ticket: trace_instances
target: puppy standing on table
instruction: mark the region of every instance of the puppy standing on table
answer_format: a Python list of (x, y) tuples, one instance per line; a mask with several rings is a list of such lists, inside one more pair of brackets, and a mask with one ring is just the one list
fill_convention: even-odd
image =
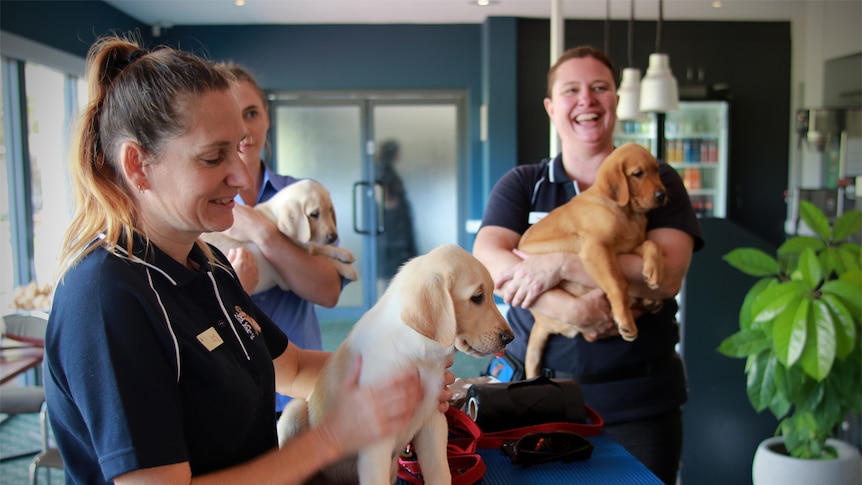
[[(617, 261), (617, 254), (634, 253), (643, 257), (643, 278), (650, 288), (657, 288), (661, 282), (663, 270), (663, 258), (660, 248), (646, 237), (647, 212), (665, 204), (667, 200), (665, 188), (660, 179), (658, 162), (647, 149), (633, 143), (627, 143), (613, 150), (599, 168), (595, 184), (565, 204), (551, 211), (522, 235), (518, 249), (528, 253), (573, 252), (579, 254), (582, 264), (606, 295), (611, 307), (613, 318), (622, 337), (629, 341), (636, 339), (638, 332), (631, 309), (632, 304), (641, 305), (646, 311), (658, 311), (662, 302), (642, 299), (632, 300), (628, 293), (628, 286)], [(525, 357), (525, 373), (527, 378), (539, 376), (544, 348), (551, 334), (560, 334), (573, 339), (578, 333), (575, 327), (531, 310), (535, 320), (530, 335)], [(565, 279), (559, 287), (576, 296), (584, 294), (589, 289)]]
[(333, 483), (357, 483), (366, 484), (390, 484), (396, 481), (398, 455), (412, 439), (426, 484), (450, 484), (451, 480), (446, 451), (448, 432), (445, 416), (439, 412), (436, 398), (442, 386), (447, 359), (456, 350), (478, 357), (500, 352), (514, 339), (514, 335), (495, 304), (493, 296), (494, 283), (487, 269), (469, 253), (456, 245), (448, 244), (408, 261), (399, 271), (381, 298), (356, 324), (346, 339), (329, 359), (307, 401), (294, 400), (289, 403), (278, 422), (279, 442), (283, 443), (310, 426), (316, 426), (338, 396), (338, 391), (346, 376), (361, 358), (360, 386), (382, 379), (404, 369), (417, 369), (424, 385), (424, 400), (414, 413), (410, 426), (401, 434), (361, 450), (357, 458), (343, 461), (323, 471), (325, 478)]

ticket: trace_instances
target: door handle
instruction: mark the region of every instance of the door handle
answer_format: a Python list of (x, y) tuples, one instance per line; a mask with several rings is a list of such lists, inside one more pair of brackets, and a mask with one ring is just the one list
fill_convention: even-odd
[(363, 181), (354, 182), (353, 189), (353, 226), (354, 232), (364, 235), (379, 235), (385, 232), (383, 196), (384, 190), (381, 184)]

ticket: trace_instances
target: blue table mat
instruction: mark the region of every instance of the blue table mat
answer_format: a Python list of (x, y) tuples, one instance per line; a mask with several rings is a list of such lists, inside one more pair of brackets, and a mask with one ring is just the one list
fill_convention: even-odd
[[(512, 464), (507, 456), (498, 449), (482, 449), (478, 450), (487, 468), (482, 481), (476, 483), (483, 485), (533, 485), (590, 484), (613, 485), (663, 485), (661, 481), (620, 445), (603, 433), (599, 436), (587, 438), (595, 445), (591, 458), (585, 461), (567, 463), (553, 462), (527, 467)], [(408, 485), (405, 481), (398, 479), (398, 485)]]
[(509, 458), (497, 449), (484, 449), (478, 450), (487, 467), (482, 484), (487, 485), (503, 485), (542, 484), (555, 485), (575, 483), (613, 485), (662, 485), (661, 481), (620, 445), (603, 434), (596, 437), (587, 437), (595, 445), (591, 458), (585, 461), (568, 463), (554, 462), (537, 465), (525, 468), (519, 465), (512, 465)]

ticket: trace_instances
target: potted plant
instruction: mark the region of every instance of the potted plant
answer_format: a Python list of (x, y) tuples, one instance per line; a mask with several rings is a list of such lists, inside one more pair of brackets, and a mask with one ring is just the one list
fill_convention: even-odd
[[(775, 257), (753, 248), (737, 248), (724, 256), (724, 260), (744, 273), (760, 278), (746, 294), (739, 315), (739, 331), (726, 338), (719, 346), (719, 352), (732, 358), (746, 358), (746, 389), (750, 401), (757, 413), (769, 408), (779, 421), (776, 438), (763, 442), (756, 453), (753, 474), (755, 483), (767, 481), (758, 470), (758, 458), (770, 448), (784, 454), (780, 459), (823, 463), (848, 459), (856, 463), (848, 466), (851, 483), (860, 483), (860, 460), (857, 448), (833, 439), (836, 429), (848, 414), (862, 411), (862, 280), (860, 265), (861, 246), (847, 241), (862, 229), (862, 212), (855, 210), (846, 212), (831, 225), (822, 211), (808, 201), (800, 201), (800, 217), (814, 235), (791, 237), (780, 246)], [(775, 483), (842, 483), (820, 476), (809, 482), (796, 482), (791, 479), (807, 480), (782, 460), (783, 475)]]

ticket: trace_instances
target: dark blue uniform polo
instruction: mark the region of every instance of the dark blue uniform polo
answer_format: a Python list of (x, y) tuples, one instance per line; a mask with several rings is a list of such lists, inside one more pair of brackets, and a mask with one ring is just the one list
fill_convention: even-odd
[(68, 483), (110, 483), (114, 477), (134, 470), (189, 461), (194, 476), (241, 463), (276, 447), (273, 359), (285, 351), (288, 341), (283, 332), (249, 300), (224, 256), (215, 249), (217, 264), (210, 265), (201, 249), (196, 246), (189, 256), (201, 268), (193, 272), (150, 244), (146, 252), (144, 241), (136, 240), (134, 257), (118, 256), (99, 246), (67, 273), (55, 292), (46, 341), (46, 385), (50, 419), (65, 465)]

